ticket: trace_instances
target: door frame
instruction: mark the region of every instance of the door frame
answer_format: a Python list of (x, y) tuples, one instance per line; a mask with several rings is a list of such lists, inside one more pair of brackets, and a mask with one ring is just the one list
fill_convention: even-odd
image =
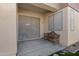
[[(19, 18), (19, 16), (27, 16), (27, 17), (33, 17), (33, 16), (28, 16), (28, 15), (21, 15), (21, 14), (18, 15), (18, 18)], [(40, 37), (37, 37), (37, 38), (32, 38), (30, 40), (33, 40), (33, 39), (35, 40), (35, 39), (40, 39)], [(19, 41), (26, 41), (26, 40), (19, 40)], [(40, 23), (40, 18), (39, 18), (39, 23)], [(40, 29), (40, 24), (39, 24), (39, 29)], [(19, 27), (19, 23), (18, 23), (18, 27)], [(36, 19), (37, 17), (35, 17)], [(39, 32), (40, 35), (40, 32)], [(18, 20), (19, 21), (19, 19)], [(20, 32), (18, 31), (18, 32)], [(19, 29), (18, 29), (19, 30)], [(40, 30), (39, 30), (40, 31)], [(19, 39), (19, 38), (18, 39)], [(29, 39), (28, 39), (29, 40)]]

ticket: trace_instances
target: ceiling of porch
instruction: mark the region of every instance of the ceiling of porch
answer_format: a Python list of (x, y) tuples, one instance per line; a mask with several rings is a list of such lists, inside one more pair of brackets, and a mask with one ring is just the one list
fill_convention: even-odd
[(42, 13), (46, 14), (44, 13), (55, 12), (58, 10), (63, 8), (67, 6), (67, 3), (18, 3), (18, 8), (20, 9), (29, 10), (35, 12)]

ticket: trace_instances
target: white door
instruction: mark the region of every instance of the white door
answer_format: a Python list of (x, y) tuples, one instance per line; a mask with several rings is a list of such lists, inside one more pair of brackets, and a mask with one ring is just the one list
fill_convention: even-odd
[(19, 27), (19, 40), (29, 40), (38, 39), (40, 36), (40, 18), (31, 17), (29, 16), (25, 16), (19, 15), (19, 21), (18, 19)]

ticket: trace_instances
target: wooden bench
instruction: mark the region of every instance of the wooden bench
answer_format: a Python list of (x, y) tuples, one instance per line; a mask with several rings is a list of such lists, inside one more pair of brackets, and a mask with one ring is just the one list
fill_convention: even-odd
[(44, 39), (54, 43), (59, 43), (59, 41), (60, 35), (56, 33), (53, 31), (49, 33), (44, 33)]

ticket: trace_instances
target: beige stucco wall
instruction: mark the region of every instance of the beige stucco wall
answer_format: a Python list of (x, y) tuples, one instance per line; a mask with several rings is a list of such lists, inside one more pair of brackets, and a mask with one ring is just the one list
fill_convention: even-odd
[(40, 13), (33, 12), (29, 10), (27, 10), (19, 9), (18, 14), (19, 15), (29, 16), (34, 17), (40, 18), (40, 37), (43, 37), (44, 31), (44, 14)]
[(17, 44), (16, 41), (17, 43), (16, 38), (16, 4), (14, 3), (1, 3), (0, 6), (0, 55), (16, 55), (17, 48)]
[(68, 30), (67, 23), (68, 15), (67, 17), (68, 13), (68, 7), (65, 8), (54, 13), (49, 13), (45, 15), (45, 27), (44, 25), (45, 29), (44, 28), (45, 32), (50, 32), (48, 29), (48, 16), (53, 15), (62, 11), (63, 13), (63, 31), (54, 31), (57, 33), (61, 35), (59, 41), (60, 44), (64, 46), (67, 46), (68, 42), (68, 35), (67, 28)]
[[(74, 18), (75, 16), (74, 23), (75, 21), (74, 25), (75, 25), (74, 31), (70, 31), (70, 16), (68, 16), (68, 45), (75, 44), (73, 43), (79, 42), (79, 12), (78, 12), (73, 9), (75, 11), (75, 15)], [(68, 15), (70, 15), (70, 12), (72, 8), (68, 7)]]
[(73, 8), (67, 7), (65, 8), (60, 10), (54, 13), (50, 13), (46, 15), (45, 24), (45, 32), (49, 32), (48, 27), (48, 16), (53, 15), (56, 13), (61, 12), (59, 11), (63, 11), (63, 31), (54, 31), (57, 33), (61, 35), (60, 38), (60, 44), (66, 46), (70, 46), (70, 45), (74, 44), (79, 41), (79, 25), (78, 27), (79, 23), (79, 12), (77, 11), (75, 11), (75, 17), (74, 15), (75, 19), (75, 31), (70, 31), (70, 15), (71, 17), (70, 12), (72, 10), (69, 10)]
[[(17, 16), (16, 13), (16, 5), (17, 4), (13, 3), (9, 4), (11, 3), (3, 4), (4, 3), (0, 4), (0, 55), (16, 55), (17, 49), (17, 38), (16, 25), (17, 27), (16, 23), (17, 25), (16, 20), (17, 22), (16, 18), (18, 15), (22, 15), (35, 17), (40, 18), (40, 37), (43, 37), (43, 33), (45, 32), (49, 32), (48, 29), (48, 18), (47, 18), (51, 13), (45, 15), (40, 13), (33, 12), (28, 10), (20, 10)], [(75, 21), (76, 19), (75, 24), (76, 27), (74, 32), (70, 32), (69, 29), (70, 25), (69, 16), (68, 18), (70, 9), (71, 8), (67, 7), (57, 12), (63, 11), (64, 12), (63, 21), (64, 19), (63, 24), (64, 22), (63, 27), (63, 31), (56, 31), (57, 33), (61, 35), (60, 40), (60, 44), (66, 46), (68, 46), (75, 43), (79, 41), (79, 25), (78, 27), (79, 23), (79, 14), (77, 11), (76, 14)]]

